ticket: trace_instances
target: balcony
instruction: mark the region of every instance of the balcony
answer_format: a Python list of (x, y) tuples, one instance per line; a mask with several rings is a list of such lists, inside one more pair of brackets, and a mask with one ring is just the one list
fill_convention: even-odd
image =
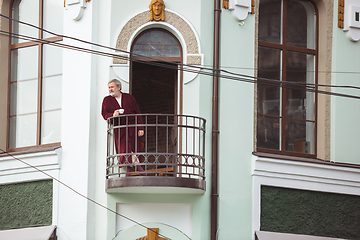
[[(135, 114), (131, 115), (122, 115), (107, 119), (107, 156), (106, 179), (106, 192), (111, 193), (164, 193), (203, 194), (205, 191), (205, 126), (206, 120), (199, 117), (184, 115), (158, 114), (146, 114), (138, 115)], [(134, 137), (140, 130), (144, 130), (144, 135), (140, 137)]]

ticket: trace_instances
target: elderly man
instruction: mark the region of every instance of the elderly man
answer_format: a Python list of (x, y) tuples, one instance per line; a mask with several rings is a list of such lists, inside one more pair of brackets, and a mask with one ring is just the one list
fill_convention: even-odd
[[(114, 125), (134, 125), (130, 127), (123, 127), (114, 129), (115, 141), (115, 147), (117, 154), (127, 154), (128, 163), (132, 163), (133, 159), (135, 159), (135, 155), (130, 153), (141, 152), (139, 137), (144, 135), (144, 130), (143, 126), (135, 127), (134, 126), (135, 123), (139, 124), (143, 124), (142, 118), (140, 115), (137, 117), (132, 116), (125, 117), (127, 116), (121, 117), (119, 121), (119, 119), (114, 119)], [(121, 83), (118, 79), (113, 79), (108, 82), (109, 95), (103, 99), (101, 114), (106, 121), (109, 117), (113, 117), (121, 115), (135, 114), (141, 114), (141, 113), (135, 99), (132, 95), (125, 93), (121, 93)], [(136, 165), (138, 172), (144, 172), (143, 168), (140, 165)], [(126, 157), (122, 156), (119, 161), (123, 164), (125, 163)], [(127, 170), (128, 173), (133, 171), (133, 167), (129, 166), (128, 165)], [(136, 129), (138, 130), (136, 134)]]

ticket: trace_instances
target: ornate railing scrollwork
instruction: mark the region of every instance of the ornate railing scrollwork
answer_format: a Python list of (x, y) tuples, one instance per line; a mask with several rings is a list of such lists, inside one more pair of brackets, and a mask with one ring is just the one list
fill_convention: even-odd
[[(188, 115), (156, 114), (146, 114), (138, 115), (135, 114), (131, 115), (122, 115), (107, 119), (107, 156), (106, 179), (119, 178), (128, 180), (135, 176), (142, 177), (146, 179), (167, 177), (174, 178), (205, 180), (205, 126), (206, 120), (202, 118)], [(144, 135), (140, 137), (134, 137), (140, 129), (144, 131)]]

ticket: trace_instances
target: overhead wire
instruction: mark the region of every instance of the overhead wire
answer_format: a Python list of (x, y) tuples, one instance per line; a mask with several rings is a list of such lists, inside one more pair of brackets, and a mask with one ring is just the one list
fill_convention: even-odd
[[(6, 151), (0, 148), (1, 154), (5, 154), (22, 163), (42, 173), (53, 180), (64, 186), (80, 196), (93, 203), (107, 210), (108, 211), (113, 213), (134, 223), (142, 227), (150, 230), (156, 233), (157, 232), (136, 221), (130, 218), (111, 209), (86, 196), (82, 194), (68, 185), (54, 177), (42, 170), (37, 167), (30, 164), (18, 158)], [(158, 235), (167, 239), (171, 240), (171, 239), (159, 233), (158, 234)]]
[[(325, 71), (317, 70), (319, 71), (311, 70), (307, 70), (305, 71), (300, 71), (302, 72), (313, 73), (318, 72), (316, 73), (333, 74), (360, 74), (360, 72), (354, 71), (346, 71), (348, 72), (342, 71), (329, 71), (323, 70)], [(220, 67), (225, 68), (233, 69), (248, 70), (259, 70), (259, 68), (249, 67), (243, 67), (229, 66), (225, 66), (223, 65)], [(295, 70), (275, 70), (267, 68), (261, 68), (261, 70), (278, 71), (296, 72), (298, 72)], [(211, 65), (202, 65), (206, 67), (211, 67)]]
[[(40, 39), (0, 30), (0, 35), (15, 37), (22, 39), (43, 43), (72, 50), (108, 57), (125, 60), (162, 67), (194, 73), (198, 73), (204, 75), (213, 76), (215, 71), (220, 78), (232, 80), (268, 85), (278, 87), (284, 87), (299, 90), (344, 97), (360, 99), (360, 97), (352, 95), (332, 92), (310, 88), (309, 86), (317, 87), (340, 88), (345, 88), (360, 89), (360, 87), (352, 86), (328, 85), (322, 84), (302, 83), (255, 77), (243, 74), (236, 73), (222, 69), (214, 69), (207, 67), (207, 65), (200, 66), (183, 64), (184, 63), (176, 63), (138, 54), (102, 45), (72, 37), (55, 33), (28, 23), (8, 17), (0, 13), (0, 16), (16, 22), (33, 27), (46, 32), (55, 36), (66, 38), (88, 44), (98, 47), (108, 49), (117, 52), (125, 53), (130, 55), (130, 57), (124, 56), (117, 54), (104, 52), (61, 43), (48, 41), (45, 39)], [(119, 213), (118, 213), (78, 192), (74, 189), (38, 168), (29, 164), (22, 160), (1, 149), (0, 150), (4, 153), (44, 174), (68, 188), (84, 198), (105, 209), (138, 225), (148, 229), (147, 227)], [(146, 61), (134, 58), (133, 55), (141, 57), (153, 61)], [(338, 73), (360, 73), (358, 72), (335, 72)], [(236, 68), (238, 69), (246, 69), (248, 68)], [(237, 67), (225, 67), (228, 68), (235, 68)], [(166, 237), (160, 234), (159, 235), (166, 238)]]
[[(69, 36), (58, 34), (32, 24), (27, 23), (19, 20), (8, 17), (0, 13), (0, 16), (8, 19), (12, 21), (15, 21), (20, 23), (37, 29), (48, 33), (52, 35), (69, 39), (77, 41), (95, 46), (112, 50), (116, 52), (120, 52), (137, 56), (151, 60), (171, 64), (175, 64), (179, 66), (179, 67), (183, 67), (199, 69), (199, 73), (203, 74), (202, 70), (207, 70), (213, 72), (222, 72), (233, 75), (239, 76), (245, 78), (250, 78), (255, 79), (255, 81), (261, 80), (268, 81), (276, 82), (283, 85), (281, 87), (285, 86), (289, 88), (290, 85), (318, 86), (321, 87), (347, 88), (360, 89), (360, 87), (354, 86), (331, 85), (310, 83), (306, 83), (286, 81), (257, 77), (231, 72), (227, 70), (221, 69), (217, 69), (209, 68), (202, 66), (191, 65), (180, 63), (176, 63), (169, 61), (159, 59), (152, 57), (134, 53), (110, 47), (80, 39)], [(352, 95), (342, 94), (330, 94), (333, 95), (346, 97)], [(126, 58), (125, 56), (117, 55), (119, 54), (114, 54), (114, 58)], [(152, 64), (147, 61), (141, 61), (147, 63), (145, 64), (156, 65), (160, 63), (152, 63)], [(219, 77), (224, 78), (228, 78), (228, 75), (219, 75)], [(135, 60), (130, 57), (126, 57), (132, 61), (138, 61), (140, 60)], [(324, 94), (329, 91), (320, 91), (320, 93)], [(185, 69), (181, 69), (184, 71), (190, 71)], [(94, 50), (87, 50), (90, 51), (96, 51)], [(259, 84), (265, 84), (264, 82)], [(304, 90), (303, 88), (298, 90)], [(13, 34), (12, 32), (8, 34)]]
[[(148, 61), (139, 59), (135, 57), (131, 57), (123, 56), (117, 54), (104, 52), (80, 47), (61, 43), (59, 42), (53, 42), (45, 39), (41, 39), (24, 35), (12, 33), (6, 31), (0, 30), (0, 35), (9, 36), (22, 39), (34, 41), (39, 43), (43, 43), (63, 48), (97, 55), (102, 56), (115, 58), (130, 61), (151, 65), (189, 72), (193, 73), (197, 73), (202, 75), (213, 76), (214, 72), (207, 72), (201, 69), (197, 70), (192, 69), (199, 67), (191, 65), (186, 65), (182, 66), (177, 63), (166, 61), (164, 63), (153, 61)], [(250, 78), (246, 75), (235, 73), (230, 73), (236, 76), (226, 75), (218, 72), (218, 77), (225, 79), (244, 82), (253, 83), (277, 87), (285, 87), (285, 88), (311, 92), (331, 95), (352, 98), (356, 99), (360, 99), (360, 96), (355, 96), (353, 95), (327, 91), (323, 90), (315, 89), (308, 86), (303, 87), (300, 83), (296, 83), (285, 81), (281, 81), (272, 79), (262, 78), (257, 77), (256, 79)], [(325, 87), (330, 87), (334, 85), (319, 85)], [(360, 89), (360, 87), (356, 87), (352, 86), (351, 88)], [(222, 71), (227, 73), (227, 70)]]

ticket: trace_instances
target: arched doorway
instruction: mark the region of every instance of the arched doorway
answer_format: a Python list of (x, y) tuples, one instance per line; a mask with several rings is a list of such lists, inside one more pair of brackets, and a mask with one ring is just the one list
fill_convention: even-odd
[[(158, 161), (161, 163), (170, 163), (175, 161), (175, 153), (180, 146), (178, 144), (178, 133), (176, 127), (169, 127), (172, 123), (175, 126), (178, 121), (177, 117), (172, 115), (181, 114), (181, 95), (182, 75), (178, 68), (178, 63), (182, 63), (182, 49), (180, 44), (176, 37), (166, 30), (158, 28), (154, 28), (144, 31), (135, 38), (131, 48), (131, 56), (132, 60), (130, 64), (130, 92), (135, 98), (142, 114), (170, 114), (170, 116), (144, 116), (144, 123), (157, 125), (154, 127), (147, 127), (145, 135), (142, 139), (145, 152), (161, 152), (166, 154), (154, 160), (151, 155), (147, 161), (151, 162)], [(174, 169), (174, 172), (178, 171)]]
[[(175, 114), (181, 112), (181, 104), (178, 103), (179, 95), (179, 82), (180, 78), (177, 63), (182, 63), (182, 50), (179, 41), (168, 31), (156, 28), (154, 29), (149, 29), (141, 33), (134, 41), (131, 49), (133, 61), (131, 61), (130, 68), (130, 92), (136, 99), (142, 113), (154, 113)], [(164, 60), (168, 62), (158, 61)]]

